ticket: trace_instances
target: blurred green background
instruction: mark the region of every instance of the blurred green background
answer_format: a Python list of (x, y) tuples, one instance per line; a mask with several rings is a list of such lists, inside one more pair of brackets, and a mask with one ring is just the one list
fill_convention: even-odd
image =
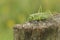
[(0, 0), (0, 40), (13, 40), (14, 39), (13, 32), (13, 26), (16, 24), (18, 24), (26, 22), (26, 19), (30, 14), (38, 12), (38, 10), (41, 4), (43, 11), (43, 12), (47, 10), (50, 10), (52, 12), (60, 12), (60, 0)]

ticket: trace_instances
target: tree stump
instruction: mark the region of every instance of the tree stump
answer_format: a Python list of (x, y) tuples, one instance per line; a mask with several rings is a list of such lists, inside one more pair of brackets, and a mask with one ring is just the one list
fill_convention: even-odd
[[(60, 22), (59, 24), (60, 20), (58, 20), (60, 17), (60, 15), (58, 19), (58, 16), (56, 16), (58, 15), (54, 16), (54, 20), (50, 18), (46, 20), (42, 21), (38, 21), (34, 20), (30, 22), (27, 22), (23, 24), (19, 24), (15, 25), (13, 29), (14, 31), (14, 40), (60, 40), (59, 36), (60, 38), (60, 27), (59, 29)], [(58, 23), (58, 21), (59, 21), (59, 22)]]

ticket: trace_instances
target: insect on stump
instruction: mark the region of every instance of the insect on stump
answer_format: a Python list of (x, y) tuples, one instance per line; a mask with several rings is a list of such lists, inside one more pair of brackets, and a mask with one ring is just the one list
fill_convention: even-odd
[(22, 24), (18, 24), (14, 26), (14, 40), (58, 40), (58, 27), (57, 23), (53, 20), (49, 20), (51, 19), (43, 21), (38, 21), (28, 22), (24, 24), (20, 25)]

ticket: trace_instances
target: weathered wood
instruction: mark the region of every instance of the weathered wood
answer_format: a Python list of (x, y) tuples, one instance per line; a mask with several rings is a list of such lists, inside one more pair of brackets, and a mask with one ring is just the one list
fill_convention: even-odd
[(14, 26), (14, 40), (60, 40), (60, 26), (59, 28), (60, 22), (60, 18), (59, 20), (60, 16), (58, 19), (58, 16), (54, 16), (54, 19), (50, 19), (43, 21), (34, 21), (28, 22), (24, 24), (20, 25), (22, 24), (18, 24)]

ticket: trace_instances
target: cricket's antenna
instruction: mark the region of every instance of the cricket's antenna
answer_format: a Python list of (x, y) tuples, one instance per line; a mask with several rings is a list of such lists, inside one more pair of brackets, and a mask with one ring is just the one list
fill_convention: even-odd
[(51, 11), (49, 10), (46, 11), (50, 14), (49, 15), (53, 17), (53, 15)]
[(38, 10), (38, 13), (42, 12), (42, 9), (41, 4)]

